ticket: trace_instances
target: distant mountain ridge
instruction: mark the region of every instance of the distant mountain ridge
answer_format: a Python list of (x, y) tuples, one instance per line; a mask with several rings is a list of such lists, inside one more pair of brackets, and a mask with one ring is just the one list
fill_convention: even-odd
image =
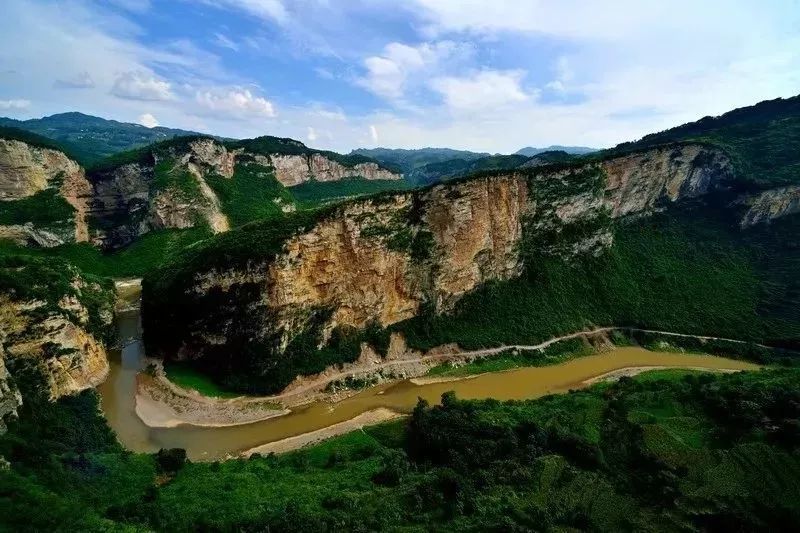
[(544, 152), (549, 152), (558, 151), (573, 155), (583, 155), (597, 151), (600, 149), (581, 146), (572, 146), (553, 145), (543, 148), (530, 147), (530, 146), (522, 148), (513, 155), (522, 155), (530, 157), (537, 155)]
[(192, 131), (158, 126), (151, 129), (139, 124), (121, 122), (76, 112), (66, 112), (36, 119), (22, 120), (0, 117), (0, 126), (17, 128), (37, 134), (57, 142), (66, 149), (83, 164), (91, 164), (114, 154), (180, 136), (194, 136), (202, 134)]

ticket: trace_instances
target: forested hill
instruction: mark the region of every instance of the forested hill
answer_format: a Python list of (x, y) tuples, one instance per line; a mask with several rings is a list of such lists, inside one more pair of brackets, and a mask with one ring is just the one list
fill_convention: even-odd
[(177, 136), (200, 135), (195, 132), (158, 126), (153, 128), (148, 128), (139, 124), (121, 122), (75, 112), (67, 112), (36, 119), (22, 121), (0, 116), (0, 126), (17, 128), (37, 134), (55, 141), (83, 164), (91, 164), (111, 155), (159, 141), (170, 139)]
[(782, 186), (800, 183), (800, 152), (797, 148), (800, 143), (800, 95), (789, 98), (764, 101), (754, 105), (735, 109), (716, 117), (708, 117), (660, 132), (647, 135), (635, 142), (622, 143), (608, 152), (617, 152), (680, 141), (701, 141), (720, 146), (731, 156), (743, 181), (762, 187)]

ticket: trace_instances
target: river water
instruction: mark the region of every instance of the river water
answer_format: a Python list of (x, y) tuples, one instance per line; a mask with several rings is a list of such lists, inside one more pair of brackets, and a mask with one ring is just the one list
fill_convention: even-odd
[(528, 399), (584, 386), (586, 380), (620, 369), (652, 366), (718, 369), (756, 369), (751, 363), (712, 356), (653, 352), (636, 347), (621, 347), (602, 354), (583, 357), (552, 366), (523, 368), (448, 382), (416, 385), (408, 380), (369, 388), (338, 403), (318, 402), (294, 409), (291, 414), (245, 425), (213, 428), (184, 425), (172, 428), (149, 428), (137, 416), (134, 409), (136, 375), (143, 367), (145, 354), (141, 340), (140, 320), (138, 310), (118, 314), (117, 322), (122, 348), (109, 352), (111, 368), (108, 379), (98, 387), (101, 398), (101, 406), (110, 425), (116, 432), (121, 443), (133, 451), (152, 452), (162, 448), (184, 447), (192, 460), (209, 460), (221, 458), (270, 442), (316, 430), (351, 419), (360, 414), (381, 407), (409, 413), (420, 397), (436, 404), (444, 392), (453, 390), (462, 399), (494, 398), (499, 400)]

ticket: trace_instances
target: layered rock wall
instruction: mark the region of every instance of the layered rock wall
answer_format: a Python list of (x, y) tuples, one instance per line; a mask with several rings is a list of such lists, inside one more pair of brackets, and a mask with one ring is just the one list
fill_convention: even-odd
[(69, 241), (84, 242), (90, 238), (86, 218), (89, 203), (93, 194), (92, 188), (79, 164), (69, 158), (60, 151), (34, 146), (20, 141), (8, 139), (0, 139), (0, 201), (12, 202), (26, 199), (37, 193), (50, 189), (56, 190), (75, 211), (73, 218), (69, 223), (75, 230), (68, 235), (55, 234), (56, 240), (49, 238), (36, 239), (35, 235), (38, 230), (48, 232), (47, 228), (23, 229), (19, 227), (7, 230), (18, 235), (22, 232), (28, 233), (36, 244), (43, 246), (55, 246)]
[[(113, 300), (110, 296), (99, 308), (90, 310), (81, 302), (85, 293), (92, 292), (94, 301), (100, 301), (99, 294), (105, 295), (104, 289), (92, 284), (87, 284), (77, 275), (73, 280), (74, 293), (63, 296), (55, 303), (37, 299), (18, 299), (7, 294), (0, 294), (0, 367), (4, 368), (9, 361), (33, 365), (39, 368), (45, 380), (46, 393), (54, 400), (96, 386), (106, 378), (109, 368), (105, 346), (94, 330), (100, 321), (103, 327), (109, 327), (113, 318)], [(19, 394), (14, 387), (8, 387), (8, 377), (0, 368), (0, 411), (3, 405), (12, 405)]]
[(370, 180), (401, 180), (403, 176), (383, 168), (372, 162), (359, 163), (352, 166), (347, 166), (326, 157), (318, 153), (313, 153), (308, 155), (297, 155), (275, 154), (269, 156), (269, 161), (275, 170), (276, 177), (281, 184), (288, 187), (299, 185), (311, 180), (323, 182), (336, 181), (351, 178), (360, 178)]

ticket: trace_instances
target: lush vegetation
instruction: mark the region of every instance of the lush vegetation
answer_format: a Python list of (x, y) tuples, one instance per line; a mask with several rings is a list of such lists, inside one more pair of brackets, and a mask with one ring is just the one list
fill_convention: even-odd
[(65, 153), (69, 157), (78, 160), (80, 158), (73, 153), (72, 147), (19, 127), (15, 127), (15, 120), (9, 123), (5, 122), (12, 119), (0, 118), (0, 139), (5, 139), (21, 141), (32, 146), (60, 151)]
[(21, 225), (30, 223), (39, 228), (54, 230), (60, 234), (65, 232), (74, 231), (74, 209), (59, 193), (56, 188), (48, 188), (23, 199), (0, 202), (0, 225)]
[(736, 109), (717, 117), (709, 117), (661, 132), (648, 135), (636, 142), (620, 144), (616, 149), (602, 154), (606, 156), (621, 151), (678, 141), (696, 141), (707, 142), (724, 148), (732, 157), (737, 170), (738, 177), (746, 186), (769, 187), (800, 183), (800, 154), (796, 148), (800, 143), (800, 95), (791, 98), (766, 101), (752, 106)]
[(426, 183), (433, 183), (450, 179), (481, 171), (506, 170), (517, 168), (530, 158), (522, 155), (494, 155), (472, 160), (458, 159), (453, 159), (440, 162), (431, 163), (416, 169), (415, 175), (419, 181)]
[[(117, 153), (124, 152), (175, 137), (198, 135), (194, 132), (163, 127), (147, 128), (138, 124), (124, 123), (74, 112), (58, 114), (42, 118), (21, 121), (7, 118), (0, 118), (0, 126), (6, 126), (24, 130), (48, 139), (56, 148), (71, 154), (82, 164), (91, 165)], [(0, 130), (0, 137), (6, 137), (5, 131)]]
[[(61, 301), (66, 297), (76, 297), (87, 310), (86, 323), (82, 326), (97, 338), (108, 341), (112, 340), (113, 332), (104, 317), (112, 311), (113, 293), (111, 283), (107, 279), (84, 273), (62, 258), (46, 258), (0, 254), (0, 295), (13, 301), (20, 302), (39, 301), (42, 305), (21, 311), (35, 324), (50, 315), (61, 315), (76, 323), (84, 321), (67, 308), (62, 306)], [(12, 326), (8, 330), (3, 332), (4, 341), (8, 341), (7, 335), (18, 334)], [(8, 316), (3, 319), (12, 320)], [(25, 335), (24, 329), (20, 334)]]
[(302, 206), (314, 206), (334, 200), (350, 197), (366, 195), (389, 191), (399, 191), (406, 190), (411, 186), (404, 180), (368, 180), (357, 178), (328, 182), (311, 181), (288, 188), (290, 193)]
[(164, 370), (169, 380), (181, 387), (194, 390), (206, 396), (212, 397), (229, 398), (239, 396), (238, 394), (231, 392), (220, 387), (204, 373), (199, 372), (191, 365), (182, 362), (170, 361), (164, 361)]
[[(262, 136), (257, 138), (226, 142), (226, 146), (231, 149), (242, 148), (251, 153), (262, 154), (312, 155), (318, 154), (346, 166), (354, 166), (361, 163), (377, 163), (375, 159), (359, 154), (354, 153), (346, 155), (339, 154), (335, 152), (313, 149), (294, 139), (269, 136)], [(390, 165), (381, 165), (390, 170), (397, 171), (397, 167)]]
[(279, 183), (272, 172), (259, 165), (240, 161), (236, 165), (233, 177), (229, 179), (213, 174), (206, 176), (205, 180), (218, 196), (223, 210), (226, 214), (232, 226), (238, 226), (261, 219), (273, 218), (284, 215), (281, 206), (293, 206), (292, 197), (283, 185)]
[(18, 419), (0, 439), (0, 452), (12, 465), (0, 473), (0, 521), (2, 529), (75, 530), (143, 529), (168, 530), (371, 531), (380, 530), (501, 531), (582, 529), (603, 531), (738, 530), (795, 530), (800, 524), (800, 370), (784, 370), (722, 376), (680, 372), (646, 375), (569, 394), (522, 402), (460, 401), (446, 393), (441, 406), (419, 405), (408, 420), (370, 427), (295, 453), (215, 463), (187, 463), (180, 451), (163, 451), (152, 456), (122, 451), (97, 411), (94, 393), (89, 392), (52, 404), (30, 391), (31, 376), (19, 371), (27, 395)]
[(32, 248), (20, 246), (6, 241), (0, 241), (0, 256), (17, 256), (56, 260), (65, 260), (77, 267), (83, 272), (110, 278), (141, 277), (162, 263), (168, 261), (182, 250), (211, 235), (207, 228), (191, 228), (183, 230), (162, 230), (151, 232), (143, 236), (127, 247), (119, 250), (105, 253), (88, 243), (73, 243), (51, 248)]
[(409, 182), (415, 185), (425, 185), (431, 183), (423, 169), (426, 165), (438, 163), (450, 162), (451, 166), (456, 165), (455, 160), (469, 162), (481, 158), (490, 156), (491, 154), (441, 148), (407, 149), (393, 149), (381, 148), (367, 149), (361, 148), (353, 150), (352, 154), (367, 156), (379, 161), (385, 166), (394, 167), (401, 171)]

